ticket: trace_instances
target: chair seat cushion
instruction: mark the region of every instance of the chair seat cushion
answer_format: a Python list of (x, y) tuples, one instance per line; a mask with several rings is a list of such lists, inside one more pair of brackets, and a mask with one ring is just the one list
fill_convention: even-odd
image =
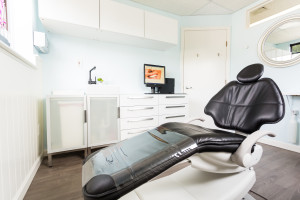
[(83, 193), (86, 200), (96, 199), (107, 200), (117, 199), (141, 185), (177, 163), (187, 158), (196, 153), (203, 152), (214, 152), (218, 151), (227, 152), (234, 152), (246, 137), (234, 133), (217, 130), (209, 129), (194, 125), (182, 123), (167, 123), (134, 137), (120, 142), (116, 144), (98, 151), (89, 156), (85, 161), (83, 167)]

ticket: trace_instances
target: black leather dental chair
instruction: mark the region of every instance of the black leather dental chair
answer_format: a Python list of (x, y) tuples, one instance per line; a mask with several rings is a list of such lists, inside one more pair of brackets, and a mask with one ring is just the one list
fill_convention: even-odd
[[(285, 106), (281, 92), (275, 82), (269, 78), (262, 78), (264, 67), (260, 64), (254, 64), (246, 67), (237, 75), (237, 81), (231, 81), (220, 90), (206, 105), (204, 112), (213, 118), (215, 125), (222, 129), (211, 129), (189, 123), (167, 123), (134, 137), (100, 150), (88, 156), (84, 162), (82, 172), (82, 189), (85, 200), (111, 200), (115, 199), (128, 200), (165, 200), (169, 199), (180, 200), (222, 200), (239, 200), (245, 197), (255, 182), (255, 173), (253, 166), (258, 163), (262, 155), (262, 147), (256, 143), (258, 139), (266, 135), (276, 136), (268, 131), (259, 130), (263, 124), (270, 124), (279, 122), (284, 116)], [(191, 165), (169, 176), (148, 182), (154, 177), (176, 164), (187, 159)]]

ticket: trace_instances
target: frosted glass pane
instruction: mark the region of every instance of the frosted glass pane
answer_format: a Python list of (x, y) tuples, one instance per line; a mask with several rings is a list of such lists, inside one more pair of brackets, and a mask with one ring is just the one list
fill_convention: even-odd
[(51, 150), (62, 149), (66, 149), (78, 147), (84, 145), (84, 103), (83, 98), (79, 97), (66, 97), (62, 98), (56, 98), (50, 100), (50, 111), (51, 145)]
[(89, 120), (90, 126), (90, 131), (89, 129), (90, 137), (90, 141), (92, 145), (97, 145), (110, 143), (114, 141), (118, 140), (118, 108), (117, 97), (91, 97), (90, 100), (90, 122)]

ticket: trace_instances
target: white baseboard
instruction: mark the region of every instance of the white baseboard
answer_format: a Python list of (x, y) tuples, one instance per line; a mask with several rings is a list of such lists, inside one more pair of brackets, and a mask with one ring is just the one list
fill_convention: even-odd
[(269, 145), (277, 147), (291, 151), (295, 152), (300, 153), (300, 146), (287, 143), (275, 140), (263, 138), (258, 141), (259, 142)]
[(22, 184), (15, 195), (13, 199), (16, 200), (23, 200), (26, 194), (27, 190), (28, 190), (33, 179), (36, 173), (42, 162), (42, 153), (36, 160), (29, 172), (25, 178)]

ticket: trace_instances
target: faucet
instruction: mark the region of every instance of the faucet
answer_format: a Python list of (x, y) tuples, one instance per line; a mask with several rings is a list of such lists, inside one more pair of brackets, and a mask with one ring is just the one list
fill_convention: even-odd
[(91, 76), (91, 71), (95, 70), (96, 68), (96, 66), (94, 66), (89, 72), (89, 79), (88, 84), (96, 84), (96, 75), (95, 77), (95, 81), (92, 81)]

